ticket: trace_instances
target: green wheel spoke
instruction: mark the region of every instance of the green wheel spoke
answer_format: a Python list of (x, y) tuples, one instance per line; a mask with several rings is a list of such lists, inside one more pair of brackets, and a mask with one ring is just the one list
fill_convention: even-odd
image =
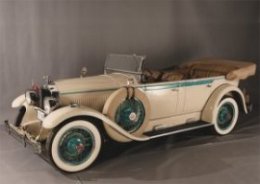
[(115, 119), (119, 126), (121, 126), (121, 127), (129, 132), (133, 132), (137, 130), (138, 130), (144, 121), (145, 115), (145, 110), (143, 105), (141, 101), (135, 98), (130, 98), (132, 99), (127, 99), (120, 104), (116, 112)]
[(224, 104), (219, 108), (217, 122), (220, 128), (224, 130), (228, 128), (231, 124), (232, 123), (235, 111), (233, 105), (230, 103), (226, 103)]
[(94, 142), (93, 136), (88, 130), (79, 128), (75, 128), (68, 131), (63, 135), (60, 141), (59, 146), (59, 155), (62, 160), (66, 162), (71, 164), (76, 165), (83, 163), (91, 154)]

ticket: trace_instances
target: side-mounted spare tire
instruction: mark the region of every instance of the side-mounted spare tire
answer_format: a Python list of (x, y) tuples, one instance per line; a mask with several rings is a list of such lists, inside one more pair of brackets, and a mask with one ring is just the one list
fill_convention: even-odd
[[(150, 109), (150, 104), (148, 99), (144, 93), (140, 89), (132, 88), (121, 88), (113, 93), (108, 99), (105, 104), (103, 110), (103, 114), (107, 115), (108, 117), (116, 123), (123, 129), (129, 133), (133, 135), (138, 137), (142, 135), (148, 123), (150, 115), (151, 110)], [(118, 132), (105, 123), (104, 124), (105, 129), (110, 138), (116, 141), (121, 142), (128, 142), (132, 140), (122, 135)]]

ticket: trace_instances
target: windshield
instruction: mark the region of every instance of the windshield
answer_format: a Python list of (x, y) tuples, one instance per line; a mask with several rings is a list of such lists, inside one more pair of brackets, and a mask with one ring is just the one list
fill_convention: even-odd
[(140, 75), (142, 71), (143, 60), (145, 59), (145, 56), (129, 55), (111, 54), (109, 55), (108, 55), (105, 62), (104, 73), (106, 74), (115, 72), (128, 73), (134, 74), (138, 74)]

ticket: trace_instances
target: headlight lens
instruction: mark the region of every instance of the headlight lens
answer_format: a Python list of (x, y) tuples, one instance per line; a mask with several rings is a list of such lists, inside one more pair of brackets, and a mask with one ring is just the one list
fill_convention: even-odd
[(26, 101), (29, 105), (33, 105), (37, 102), (38, 98), (38, 96), (36, 92), (34, 91), (26, 91), (25, 96)]
[(50, 114), (48, 113), (52, 112), (53, 109), (57, 107), (58, 103), (56, 98), (50, 97), (48, 97), (44, 99), (44, 110), (46, 114)]

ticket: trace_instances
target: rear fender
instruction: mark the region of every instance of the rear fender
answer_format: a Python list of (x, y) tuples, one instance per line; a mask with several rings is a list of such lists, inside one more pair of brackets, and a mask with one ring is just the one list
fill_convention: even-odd
[(232, 96), (236, 101), (241, 109), (247, 114), (248, 113), (246, 105), (245, 98), (242, 92), (238, 87), (228, 84), (223, 84), (215, 90), (209, 98), (202, 112), (202, 115), (201, 119), (206, 122), (213, 123), (215, 123), (215, 118), (217, 114), (217, 107), (218, 105), (225, 95), (232, 95)]

